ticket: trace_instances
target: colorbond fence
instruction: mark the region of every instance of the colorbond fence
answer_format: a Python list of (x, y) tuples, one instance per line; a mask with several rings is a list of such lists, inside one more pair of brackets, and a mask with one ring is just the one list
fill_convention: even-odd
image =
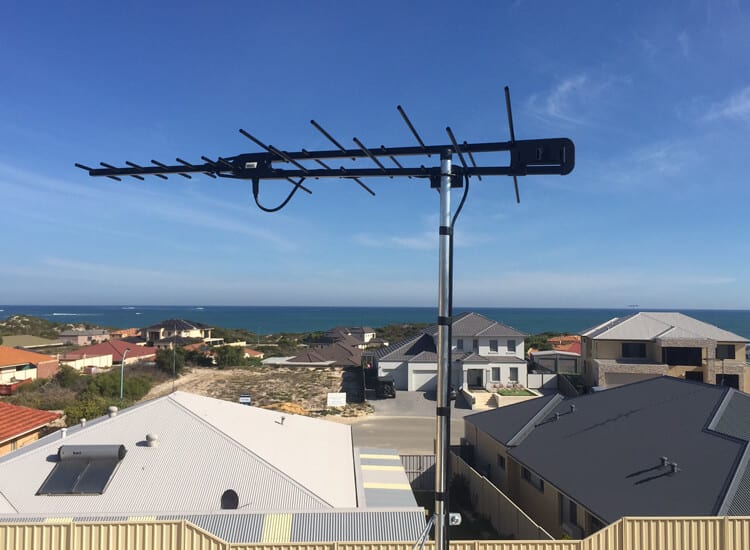
[[(412, 543), (365, 542), (336, 543), (230, 544), (185, 521), (142, 521), (99, 523), (81, 523), (62, 520), (47, 520), (47, 523), (0, 523), (0, 549), (5, 550), (256, 550), (412, 550)], [(451, 550), (747, 550), (750, 546), (750, 516), (730, 517), (690, 517), (624, 518), (583, 540), (563, 540), (451, 541)], [(436, 550), (433, 542), (427, 542), (424, 550)]]
[(510, 499), (485, 477), (478, 472), (462, 459), (452, 452), (450, 458), (450, 468), (451, 476), (460, 475), (467, 479), (474, 509), (482, 511), (489, 519), (496, 531), (504, 535), (512, 535), (515, 539), (526, 540), (552, 540), (553, 538), (549, 533), (536, 523)]

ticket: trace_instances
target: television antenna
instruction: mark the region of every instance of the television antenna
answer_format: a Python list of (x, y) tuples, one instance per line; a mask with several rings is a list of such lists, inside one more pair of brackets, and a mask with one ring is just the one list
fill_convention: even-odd
[[(124, 176), (143, 181), (147, 175), (164, 179), (173, 174), (190, 180), (193, 174), (251, 181), (253, 198), (257, 206), (265, 212), (276, 212), (286, 206), (299, 190), (311, 193), (303, 182), (328, 178), (350, 180), (372, 195), (376, 194), (361, 179), (375, 177), (403, 177), (428, 180), (431, 187), (440, 191), (439, 249), (438, 340), (437, 402), (436, 415), (436, 482), (434, 519), (436, 550), (447, 550), (449, 546), (447, 469), (450, 437), (450, 407), (449, 384), (451, 359), (452, 292), (453, 282), (453, 228), (467, 198), (471, 177), (513, 176), (516, 202), (521, 202), (517, 176), (538, 175), (567, 175), (574, 169), (575, 144), (568, 138), (555, 138), (516, 140), (511, 109), (509, 89), (505, 86), (505, 99), (510, 137), (509, 141), (482, 143), (458, 142), (451, 128), (445, 128), (450, 143), (426, 145), (401, 105), (396, 108), (419, 145), (371, 148), (353, 137), (356, 148), (346, 148), (313, 119), (310, 124), (333, 145), (335, 149), (285, 151), (264, 142), (242, 128), (238, 131), (263, 151), (211, 159), (201, 155), (202, 162), (189, 162), (177, 157), (176, 164), (169, 165), (152, 159), (149, 166), (127, 161), (122, 168), (100, 161), (101, 168), (94, 168), (78, 163), (74, 165), (95, 177), (104, 177), (121, 182)], [(282, 203), (270, 208), (260, 202), (260, 183), (283, 179), (294, 186)], [(478, 165), (474, 155), (507, 151), (511, 157), (508, 165)], [(336, 167), (331, 163), (341, 159), (368, 159), (374, 166), (359, 168)], [(463, 195), (452, 218), (450, 204), (451, 188), (463, 187)], [(405, 158), (421, 157), (431, 159), (434, 154), (440, 161), (429, 167), (422, 164), (406, 164)], [(460, 166), (453, 163), (454, 155), (459, 156)]]

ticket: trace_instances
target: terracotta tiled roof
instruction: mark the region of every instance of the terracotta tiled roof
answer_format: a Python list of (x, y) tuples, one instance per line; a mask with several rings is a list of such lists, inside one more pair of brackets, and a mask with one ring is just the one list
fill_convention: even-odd
[(84, 353), (90, 356), (108, 354), (112, 354), (114, 363), (121, 363), (123, 352), (128, 349), (128, 359), (146, 356), (156, 356), (156, 348), (134, 345), (122, 340), (112, 340), (76, 350), (76, 353), (82, 354)]
[(53, 421), (60, 417), (59, 413), (54, 413), (0, 402), (0, 443), (10, 440), (16, 437), (42, 427)]
[(244, 348), (244, 353), (250, 357), (261, 357), (265, 354), (264, 353), (254, 350), (250, 348)]
[(6, 346), (0, 346), (0, 366), (7, 366), (31, 363), (35, 365), (42, 363), (53, 361), (56, 361), (56, 357), (14, 348)]

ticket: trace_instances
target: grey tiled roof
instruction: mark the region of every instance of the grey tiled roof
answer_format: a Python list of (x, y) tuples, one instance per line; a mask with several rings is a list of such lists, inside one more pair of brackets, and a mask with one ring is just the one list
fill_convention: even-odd
[(424, 333), (401, 341), (395, 344), (380, 349), (375, 352), (375, 357), (381, 361), (402, 361), (407, 360), (423, 351), (428, 351), (435, 352), (437, 351), (433, 337), (429, 334)]
[(180, 319), (169, 319), (159, 323), (145, 327), (145, 331), (151, 329), (155, 330), (159, 329), (176, 330), (184, 331), (198, 329), (207, 329), (212, 328), (207, 325), (197, 322)]
[[(537, 418), (524, 438), (516, 438), (517, 446), (510, 448), (509, 453), (513, 458), (608, 523), (623, 516), (716, 515), (727, 497), (732, 499), (725, 507), (728, 513), (748, 513), (747, 505), (750, 501), (750, 479), (746, 469), (740, 468), (748, 447), (750, 397), (733, 390), (669, 377), (661, 377), (562, 401)], [(546, 404), (547, 397), (470, 416), (465, 419), (501, 442), (508, 444)], [(661, 466), (661, 456), (679, 465), (676, 474)], [(719, 407), (729, 395), (731, 399), (725, 406)], [(727, 494), (730, 487), (737, 489), (734, 495)], [(715, 416), (714, 428), (706, 428)]]
[(620, 318), (614, 318), (607, 322), (584, 331), (580, 334), (589, 338), (605, 340), (625, 340), (648, 341), (659, 338), (668, 339), (705, 339), (723, 342), (748, 342), (747, 338), (677, 312), (640, 312), (632, 315)]
[(525, 334), (513, 328), (492, 320), (478, 313), (472, 312), (467, 312), (454, 317), (452, 327), (452, 337), (472, 337), (476, 336), (493, 337), (514, 337), (525, 338)]

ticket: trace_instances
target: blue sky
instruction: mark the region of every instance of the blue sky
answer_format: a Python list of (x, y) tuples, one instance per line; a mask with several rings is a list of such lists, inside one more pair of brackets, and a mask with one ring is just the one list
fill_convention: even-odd
[[(576, 143), (577, 165), (572, 175), (520, 178), (522, 203), (515, 204), (511, 178), (475, 180), (456, 228), (455, 304), (463, 306), (554, 307), (750, 308), (750, 257), (748, 243), (750, 92), (750, 8), (739, 2), (447, 2), (215, 2), (181, 2), (3, 2), (0, 6), (0, 228), (4, 237), (0, 265), (0, 304), (384, 305), (431, 306), (437, 303), (438, 195), (420, 180), (370, 179), (374, 199), (349, 181), (309, 181), (313, 196), (299, 193), (281, 213), (267, 215), (253, 206), (249, 183), (203, 177), (114, 181), (90, 177), (72, 164), (190, 160), (259, 151), (236, 131), (241, 127), (283, 150), (330, 148), (308, 122), (314, 117), (341, 142), (351, 146), (354, 135), (370, 146), (415, 144), (395, 107), (401, 103), (427, 143), (447, 144), (444, 128), (450, 124), (459, 139), (475, 142), (508, 140), (502, 86), (511, 86), (517, 139), (569, 136)], [(261, 200), (273, 206), (291, 186), (272, 181), (261, 187)], [(508, 158), (499, 153), (485, 163), (506, 164)]]

